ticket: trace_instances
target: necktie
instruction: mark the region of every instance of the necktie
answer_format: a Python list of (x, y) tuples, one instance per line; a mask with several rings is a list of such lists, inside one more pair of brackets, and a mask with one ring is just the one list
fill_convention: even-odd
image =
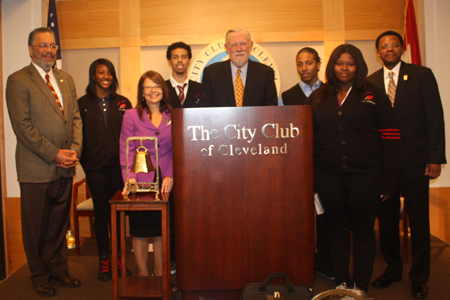
[(391, 102), (392, 106), (394, 106), (394, 103), (396, 91), (396, 86), (393, 77), (394, 73), (395, 72), (391, 71), (389, 73), (390, 81), (389, 79), (388, 92), (388, 96)]
[(178, 90), (179, 90), (179, 94), (178, 97), (182, 106), (183, 106), (185, 98), (184, 89), (187, 85), (185, 82), (181, 87), (181, 85), (177, 86)]
[(64, 115), (64, 111), (60, 100), (58, 97), (57, 92), (56, 94), (55, 90), (50, 81), (49, 74), (46, 74), (46, 80), (47, 84), (51, 91), (55, 99), (57, 104), (59, 107), (62, 114), (63, 115)]
[(240, 77), (241, 70), (238, 70), (235, 79), (235, 98), (236, 106), (238, 107), (242, 107), (243, 105), (244, 87), (243, 82), (242, 84), (241, 75)]

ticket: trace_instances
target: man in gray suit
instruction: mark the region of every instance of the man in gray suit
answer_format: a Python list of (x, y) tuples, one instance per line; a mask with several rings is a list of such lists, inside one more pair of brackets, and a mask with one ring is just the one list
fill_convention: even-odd
[(78, 107), (74, 81), (70, 75), (51, 68), (55, 64), (57, 48), (53, 31), (46, 28), (38, 28), (29, 33), (28, 48), (32, 63), (8, 77), (6, 91), (6, 98), (11, 124), (17, 139), (16, 154), (16, 164), (21, 197), (22, 236), (33, 285), (39, 295), (50, 297), (57, 294), (52, 283), (67, 287), (77, 287), (81, 284), (79, 280), (68, 275), (68, 252), (65, 234), (68, 228), (72, 186), (72, 178), (75, 173), (75, 165), (81, 152), (82, 138), (82, 125)]

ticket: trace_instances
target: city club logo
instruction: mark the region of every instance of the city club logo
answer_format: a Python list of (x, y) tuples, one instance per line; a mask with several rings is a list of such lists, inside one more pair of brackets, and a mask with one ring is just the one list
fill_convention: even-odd
[[(191, 80), (199, 82), (202, 82), (203, 72), (204, 68), (214, 63), (221, 62), (229, 59), (229, 56), (225, 48), (225, 43), (223, 39), (216, 41), (205, 47), (195, 59), (191, 62), (191, 66), (188, 75)], [(274, 70), (275, 78), (275, 83), (279, 97), (280, 85), (279, 74), (278, 69), (275, 62), (267, 51), (260, 45), (254, 42), (253, 43), (253, 48), (250, 54), (250, 59), (254, 61), (262, 63), (270, 67)]]

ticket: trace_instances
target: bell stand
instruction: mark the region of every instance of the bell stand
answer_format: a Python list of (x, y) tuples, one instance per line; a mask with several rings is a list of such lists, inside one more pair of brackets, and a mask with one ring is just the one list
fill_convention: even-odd
[[(128, 137), (126, 141), (126, 166), (129, 171), (129, 145), (130, 141), (134, 141), (136, 140), (140, 141), (142, 148), (142, 141), (147, 140), (154, 141), (155, 147), (155, 155), (156, 165), (155, 169), (156, 175), (155, 182), (148, 183), (148, 182), (136, 182), (137, 189), (133, 189), (133, 192), (155, 192), (155, 200), (159, 200), (159, 167), (158, 142), (156, 137)], [(127, 176), (126, 180), (128, 195), (132, 189), (129, 180), (129, 173), (127, 170)]]

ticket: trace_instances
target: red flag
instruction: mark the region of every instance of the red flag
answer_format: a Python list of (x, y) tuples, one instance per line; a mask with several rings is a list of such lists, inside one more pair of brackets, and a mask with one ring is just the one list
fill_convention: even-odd
[(421, 61), (420, 48), (418, 36), (415, 12), (413, 4), (413, 0), (406, 0), (405, 17), (404, 38), (403, 36), (404, 42), (404, 60), (410, 63), (418, 65), (422, 65)]

